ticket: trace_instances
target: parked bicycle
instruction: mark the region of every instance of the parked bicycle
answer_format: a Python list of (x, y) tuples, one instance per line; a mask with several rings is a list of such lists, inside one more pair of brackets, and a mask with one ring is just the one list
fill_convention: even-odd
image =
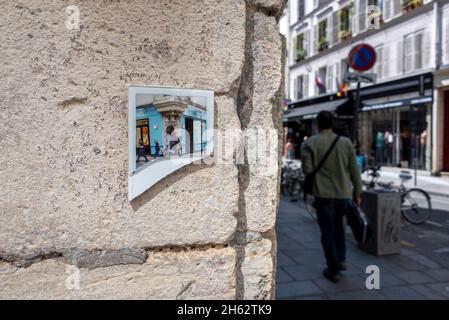
[(302, 183), (304, 179), (299, 160), (285, 160), (282, 164), (281, 173), (281, 190), (282, 194), (292, 197), (292, 199), (296, 200), (300, 193), (302, 188)]
[(364, 170), (369, 172), (371, 179), (369, 182), (363, 182), (365, 188), (369, 190), (372, 189), (385, 192), (392, 191), (398, 191), (401, 195), (401, 214), (406, 220), (413, 224), (422, 224), (432, 215), (431, 199), (430, 195), (425, 191), (419, 188), (408, 188), (405, 183), (413, 178), (409, 171), (404, 170), (400, 172), (399, 177), (401, 181), (400, 185), (398, 186), (393, 185), (393, 182), (385, 183), (378, 181), (380, 176), (379, 173), (381, 166), (377, 166)]

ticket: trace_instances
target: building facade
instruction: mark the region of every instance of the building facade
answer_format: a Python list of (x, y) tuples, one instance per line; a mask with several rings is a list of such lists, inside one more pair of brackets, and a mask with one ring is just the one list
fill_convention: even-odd
[(202, 104), (177, 97), (146, 97), (154, 101), (150, 103), (142, 102), (136, 109), (136, 138), (137, 145), (141, 139), (147, 154), (155, 155), (156, 140), (162, 149), (166, 147), (167, 143), (167, 137), (166, 128), (170, 125), (175, 128), (175, 133), (180, 139), (183, 154), (199, 152), (205, 150), (206, 144), (206, 106)]
[[(347, 57), (350, 49), (357, 44), (367, 43), (376, 49), (376, 64), (368, 73), (376, 73), (375, 83), (361, 83), (359, 114), (356, 119), (357, 125), (357, 144), (360, 152), (365, 155), (369, 164), (382, 164), (395, 167), (414, 168), (433, 173), (449, 172), (449, 138), (444, 139), (449, 121), (448, 75), (449, 65), (449, 1), (409, 0), (290, 0), (288, 11), (288, 82), (287, 95), (290, 101), (289, 106), (284, 121), (292, 134), (296, 136), (298, 148), (303, 137), (314, 133), (311, 119), (318, 109), (354, 109), (356, 98), (355, 82), (349, 82), (345, 76), (349, 72), (355, 72), (348, 66)], [(352, 110), (347, 110), (338, 116), (341, 134), (348, 133), (354, 119)]]

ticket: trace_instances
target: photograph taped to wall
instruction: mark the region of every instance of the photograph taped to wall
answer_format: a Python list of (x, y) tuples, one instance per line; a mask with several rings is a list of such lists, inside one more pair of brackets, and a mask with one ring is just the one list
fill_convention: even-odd
[(141, 86), (129, 86), (128, 114), (129, 136), (129, 171), (128, 196), (129, 200), (134, 199), (166, 176), (187, 165), (202, 159), (213, 154), (213, 118), (214, 96), (213, 91), (159, 87)]

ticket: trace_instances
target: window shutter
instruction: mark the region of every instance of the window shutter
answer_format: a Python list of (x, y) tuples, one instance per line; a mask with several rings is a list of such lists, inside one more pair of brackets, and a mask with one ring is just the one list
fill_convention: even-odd
[(413, 37), (411, 36), (406, 36), (404, 40), (404, 46), (403, 50), (404, 54), (404, 69), (403, 67), (405, 73), (412, 71), (413, 65), (413, 60), (412, 62), (413, 54), (414, 54), (412, 45), (413, 43)]
[(300, 99), (304, 98), (304, 78), (303, 76), (299, 76), (298, 79), (298, 99)]
[(328, 65), (326, 68), (326, 92), (332, 92), (333, 90), (333, 65)]
[(293, 89), (293, 99), (296, 100), (297, 98), (297, 78), (294, 78)]
[(389, 69), (389, 62), (390, 60), (388, 59), (389, 55), (389, 48), (388, 46), (384, 46), (383, 51), (382, 69), (382, 75), (384, 78), (388, 77)]
[(311, 55), (311, 51), (309, 43), (310, 35), (310, 30), (306, 30), (304, 33), (304, 49), (306, 53), (306, 57), (309, 57)]
[(304, 81), (303, 79), (304, 84), (304, 88), (303, 93), (304, 98), (307, 98), (309, 95), (309, 75), (307, 74), (304, 75)]
[(319, 29), (319, 25), (318, 23), (315, 27), (314, 32), (314, 40), (313, 38), (314, 43), (313, 48), (313, 52), (316, 53), (318, 52), (318, 45)]
[(347, 59), (342, 59), (340, 62), (340, 66), (341, 70), (340, 71), (341, 75), (341, 79), (343, 83), (343, 80), (346, 74), (348, 66)]
[(423, 48), (423, 34), (424, 33), (420, 32), (415, 34), (414, 39), (414, 70), (418, 70), (423, 68), (423, 55), (427, 55), (427, 50), (428, 52), (429, 48)]
[(299, 20), (303, 17), (305, 12), (304, 9), (304, 2), (303, 0), (299, 0), (298, 3), (298, 20)]
[(384, 0), (384, 21), (389, 21), (392, 17), (392, 0)]
[(329, 48), (333, 43), (333, 18), (332, 13), (331, 16), (330, 14), (326, 20), (326, 39), (329, 45)]
[(358, 22), (358, 31), (359, 33), (363, 32), (366, 28), (367, 9), (367, 0), (359, 0)]
[(397, 74), (400, 75), (403, 73), (403, 58), (404, 60), (403, 53), (403, 42), (401, 39), (397, 44)]
[(444, 64), (449, 64), (449, 19), (446, 19), (445, 32), (444, 42), (443, 47), (443, 61), (446, 63)]
[(392, 0), (393, 2), (393, 15), (394, 17), (400, 14), (401, 12), (401, 0)]
[(378, 47), (376, 50), (376, 60), (377, 60), (375, 68), (375, 72), (377, 73), (379, 79), (383, 77), (382, 71), (383, 73), (383, 47)]
[(358, 32), (358, 1), (356, 0), (353, 3), (353, 14), (351, 18), (352, 20), (352, 31), (353, 35), (357, 34)]
[(334, 11), (332, 17), (332, 44), (337, 44), (339, 39), (338, 40), (339, 25), (339, 21), (337, 13), (337, 11)]
[(340, 84), (341, 80), (341, 69), (340, 64), (338, 61), (334, 66), (335, 72), (335, 76), (334, 85), (337, 92), (339, 91), (339, 89), (337, 83), (338, 81)]

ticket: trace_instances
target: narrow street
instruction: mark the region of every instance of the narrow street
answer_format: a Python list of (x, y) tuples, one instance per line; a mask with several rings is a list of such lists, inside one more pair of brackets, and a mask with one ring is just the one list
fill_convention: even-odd
[[(351, 233), (347, 228), (347, 255), (348, 269), (339, 283), (335, 284), (322, 277), (322, 271), (325, 266), (325, 261), (320, 242), (320, 232), (317, 223), (303, 207), (301, 202), (291, 202), (285, 197), (281, 198), (276, 227), (278, 246), (278, 251), (276, 285), (276, 299), (434, 299), (449, 299), (449, 212), (442, 209), (449, 208), (449, 198), (432, 196), (435, 209), (431, 218), (424, 225), (415, 226), (403, 221), (401, 240), (402, 247), (400, 255), (376, 257), (358, 249)], [(380, 290), (368, 290), (365, 286), (365, 282), (368, 275), (364, 271), (368, 265), (377, 265), (380, 270)]]

